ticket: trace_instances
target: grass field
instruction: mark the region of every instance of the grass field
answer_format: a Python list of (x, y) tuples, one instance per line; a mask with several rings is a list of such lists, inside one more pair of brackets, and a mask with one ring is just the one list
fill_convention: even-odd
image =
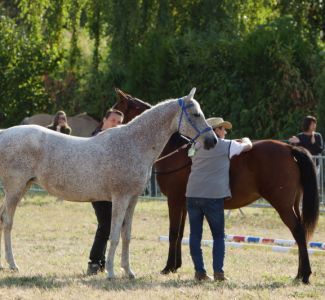
[[(292, 281), (297, 272), (298, 258), (295, 253), (279, 253), (256, 249), (226, 249), (225, 270), (230, 281), (226, 283), (208, 283), (198, 284), (193, 281), (193, 268), (187, 245), (183, 246), (183, 266), (177, 273), (166, 276), (160, 275), (160, 271), (165, 265), (169, 243), (158, 241), (158, 235), (168, 235), (168, 223), (167, 206), (165, 201), (140, 201), (136, 207), (130, 251), (131, 264), (138, 277), (134, 280), (119, 278), (109, 282), (103, 273), (92, 277), (85, 276), (89, 252), (96, 227), (95, 215), (90, 203), (79, 203), (59, 202), (48, 196), (29, 197), (17, 208), (13, 231), (13, 245), (16, 261), (20, 268), (20, 273), (14, 273), (7, 270), (0, 271), (0, 299), (133, 299), (293, 299), (325, 299), (325, 255), (310, 256), (312, 267), (311, 285), (308, 286)], [(233, 211), (226, 221), (226, 233), (253, 235), (268, 237), (293, 239), (273, 209), (244, 208), (245, 216), (241, 216), (239, 211)], [(325, 242), (325, 215), (323, 214), (312, 240)], [(209, 273), (212, 273), (211, 247), (204, 247), (205, 262)], [(119, 276), (120, 246), (116, 258), (116, 272)], [(211, 239), (207, 224), (205, 223), (204, 239)], [(185, 230), (185, 236), (188, 236), (188, 223)], [(2, 263), (4, 255), (2, 245)]]

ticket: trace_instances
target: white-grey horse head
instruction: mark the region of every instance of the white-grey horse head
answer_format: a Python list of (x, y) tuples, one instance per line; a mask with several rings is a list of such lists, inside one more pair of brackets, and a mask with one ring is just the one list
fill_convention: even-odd
[(197, 140), (201, 142), (205, 149), (209, 149), (215, 146), (217, 142), (217, 138), (214, 132), (210, 126), (206, 122), (204, 114), (201, 109), (199, 103), (194, 99), (194, 95), (196, 91), (196, 88), (192, 88), (192, 89), (188, 95), (182, 98), (178, 99), (178, 101), (180, 108), (179, 117), (177, 121), (178, 123), (178, 131), (185, 136), (190, 137), (193, 142)]

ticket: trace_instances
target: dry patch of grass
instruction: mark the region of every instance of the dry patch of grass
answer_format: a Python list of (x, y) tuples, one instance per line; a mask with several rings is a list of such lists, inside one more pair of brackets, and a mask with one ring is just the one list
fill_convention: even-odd
[[(225, 269), (231, 280), (224, 284), (210, 283), (198, 284), (193, 281), (193, 268), (189, 253), (188, 246), (183, 246), (183, 266), (177, 273), (165, 276), (159, 274), (167, 259), (168, 243), (158, 242), (158, 235), (168, 235), (168, 217), (167, 206), (164, 201), (142, 201), (137, 205), (133, 224), (133, 239), (131, 245), (131, 264), (138, 277), (134, 280), (119, 278), (109, 282), (103, 274), (92, 277), (85, 276), (89, 252), (96, 227), (95, 215), (90, 203), (80, 203), (58, 202), (54, 198), (47, 196), (37, 196), (28, 199), (17, 209), (13, 232), (13, 246), (16, 260), (20, 268), (20, 273), (14, 273), (4, 270), (0, 273), (0, 299), (118, 299), (217, 299), (322, 299), (325, 294), (325, 256), (310, 256), (313, 272), (311, 279), (312, 284), (308, 286), (292, 281), (297, 272), (298, 256), (292, 253), (283, 254), (255, 249), (227, 249), (225, 265)], [(273, 209), (244, 208), (244, 218), (236, 211), (232, 212), (226, 223), (227, 234), (241, 234), (293, 239)], [(322, 214), (313, 240), (325, 242), (325, 216)], [(211, 248), (203, 247), (207, 271), (212, 272)], [(204, 239), (211, 239), (207, 224), (205, 224)], [(116, 270), (119, 275), (120, 246), (116, 260)], [(184, 236), (188, 235), (188, 224)]]

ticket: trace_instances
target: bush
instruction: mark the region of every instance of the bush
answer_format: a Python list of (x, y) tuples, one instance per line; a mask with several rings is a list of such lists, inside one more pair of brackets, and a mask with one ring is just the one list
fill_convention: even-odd
[(46, 45), (26, 34), (23, 29), (18, 26), (10, 19), (2, 16), (0, 21), (0, 109), (2, 116), (0, 123), (1, 128), (16, 125), (18, 120), (22, 120), (26, 116), (38, 112), (43, 112), (48, 111), (52, 104), (44, 88), (43, 80), (45, 72), (53, 69), (57, 61), (57, 57)]

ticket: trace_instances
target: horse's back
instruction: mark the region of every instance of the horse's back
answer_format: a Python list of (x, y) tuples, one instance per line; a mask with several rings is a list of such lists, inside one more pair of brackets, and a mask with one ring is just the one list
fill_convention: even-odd
[(231, 177), (231, 187), (233, 192), (233, 196), (245, 198), (243, 195), (250, 195), (251, 199), (256, 198), (253, 201), (257, 199), (261, 196), (267, 198), (272, 193), (290, 189), (300, 184), (300, 176), (299, 169), (292, 154), (292, 148), (291, 146), (281, 142), (273, 140), (262, 140), (253, 143), (253, 149), (235, 157), (231, 161), (230, 171)]

